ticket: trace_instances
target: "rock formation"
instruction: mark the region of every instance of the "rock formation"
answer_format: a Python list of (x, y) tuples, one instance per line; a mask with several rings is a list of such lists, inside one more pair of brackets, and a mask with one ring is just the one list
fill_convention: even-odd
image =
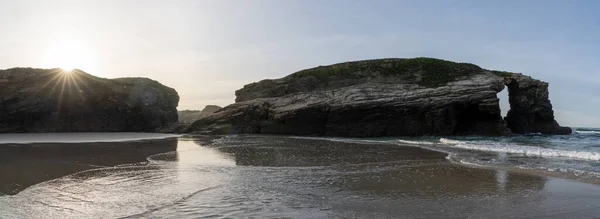
[[(384, 59), (350, 62), (318, 67), (297, 72), (281, 79), (265, 80), (247, 85), (236, 92), (236, 103), (228, 106), (212, 115), (194, 122), (187, 131), (206, 134), (222, 134), (239, 133), (364, 137), (395, 136), (454, 135), (509, 135), (512, 129), (515, 133), (537, 132), (561, 134), (570, 132), (570, 128), (562, 128), (554, 121), (552, 108), (548, 99), (547, 84), (533, 79), (526, 80), (525, 76), (506, 72), (486, 70), (472, 64), (454, 62), (430, 58), (414, 58), (410, 59)], [(502, 119), (498, 99), (496, 94), (505, 88), (508, 83), (512, 106), (516, 107), (508, 116), (506, 121)]]
[(191, 123), (207, 116), (208, 116), (221, 109), (222, 107), (214, 105), (208, 105), (202, 110), (186, 110), (178, 111), (178, 116), (180, 124), (181, 123)]
[(537, 80), (521, 74), (514, 74), (510, 77), (506, 78), (506, 82), (509, 93), (509, 102), (511, 107), (505, 118), (511, 131), (519, 134), (530, 133), (557, 134), (569, 134), (573, 131), (569, 128), (561, 127), (555, 120), (551, 104), (549, 98), (548, 83)]
[(68, 72), (58, 69), (14, 68), (0, 71), (0, 132), (106, 132), (127, 131), (136, 132), (140, 131), (151, 132), (169, 123), (176, 122), (179, 97), (175, 90), (150, 79), (140, 78), (129, 78), (107, 79), (96, 77), (79, 70)]

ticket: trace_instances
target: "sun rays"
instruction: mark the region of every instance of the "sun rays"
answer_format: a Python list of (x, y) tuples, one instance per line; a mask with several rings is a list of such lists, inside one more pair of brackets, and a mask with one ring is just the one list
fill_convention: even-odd
[(72, 68), (66, 67), (68, 68), (59, 68), (62, 70), (62, 74), (66, 74), (69, 75), (76, 69)]
[(42, 92), (46, 92), (47, 98), (56, 100), (56, 114), (59, 115), (64, 104), (65, 98), (69, 101), (75, 101), (76, 104), (84, 104), (88, 95), (87, 95), (91, 90), (89, 84), (92, 81), (87, 78), (94, 77), (76, 69), (69, 70), (61, 69), (53, 69), (45, 76), (50, 79), (44, 83), (38, 91)]

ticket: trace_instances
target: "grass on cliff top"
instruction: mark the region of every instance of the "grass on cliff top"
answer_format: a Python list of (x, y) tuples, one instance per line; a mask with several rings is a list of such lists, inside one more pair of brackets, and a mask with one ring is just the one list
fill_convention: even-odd
[(515, 73), (510, 72), (495, 70), (490, 70), (490, 72), (498, 76), (503, 77), (509, 77), (513, 75)]
[(359, 61), (342, 63), (326, 66), (321, 66), (296, 72), (284, 78), (291, 81), (303, 77), (310, 76), (314, 76), (322, 80), (332, 80), (336, 78), (357, 78), (387, 76), (393, 76), (409, 80), (416, 80), (416, 83), (422, 86), (431, 87), (440, 86), (452, 81), (455, 81), (457, 77), (463, 76), (467, 76), (483, 72), (485, 70), (476, 65), (468, 63), (460, 63), (444, 60), (432, 58), (418, 57), (420, 58), (396, 59), (383, 59)]

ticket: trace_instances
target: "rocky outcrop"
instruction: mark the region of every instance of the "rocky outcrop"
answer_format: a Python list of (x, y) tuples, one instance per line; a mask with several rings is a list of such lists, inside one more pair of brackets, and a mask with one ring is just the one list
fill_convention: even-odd
[(214, 105), (208, 105), (202, 110), (186, 110), (178, 111), (178, 116), (180, 124), (181, 123), (191, 123), (205, 117), (210, 115), (219, 110), (223, 108), (222, 107)]
[(58, 69), (14, 68), (0, 71), (0, 132), (107, 132), (126, 131), (137, 132), (141, 131), (151, 132), (170, 123), (177, 122), (177, 108), (179, 97), (176, 91), (157, 82), (146, 78), (129, 78), (107, 79), (96, 77), (79, 70), (68, 72)]
[[(507, 135), (511, 133), (508, 127), (519, 126), (515, 121), (522, 121), (521, 117), (512, 116), (515, 120), (502, 120), (497, 93), (504, 89), (506, 83), (512, 84), (511, 80), (519, 78), (513, 73), (485, 70), (476, 65), (429, 58), (414, 58), (412, 59), (389, 59), (371, 60), (343, 63), (303, 70), (280, 79), (265, 80), (247, 85), (236, 92), (236, 103), (228, 106), (212, 115), (194, 122), (187, 131), (206, 134), (225, 134), (238, 133), (368, 137), (389, 136), (456, 135)], [(546, 88), (546, 96), (539, 95), (530, 100), (537, 103), (548, 102), (535, 112), (553, 113), (549, 104)], [(563, 129), (558, 126), (533, 125), (548, 128), (544, 133), (560, 133)], [(537, 124), (545, 120), (537, 119), (530, 124)], [(546, 98), (541, 101), (534, 98)], [(517, 115), (522, 111), (513, 111)]]
[(177, 123), (173, 123), (166, 126), (157, 130), (157, 132), (164, 133), (181, 133), (188, 129), (191, 123), (213, 114), (215, 112), (221, 109), (221, 107), (214, 105), (208, 105), (202, 110), (186, 110), (178, 111), (178, 117), (179, 119)]
[(562, 127), (556, 122), (549, 97), (548, 87), (548, 83), (520, 74), (513, 74), (512, 76), (505, 78), (509, 93), (509, 102), (511, 107), (507, 114), (506, 119), (509, 128), (515, 133), (521, 134), (528, 133), (557, 134), (569, 134), (573, 131), (567, 127)]

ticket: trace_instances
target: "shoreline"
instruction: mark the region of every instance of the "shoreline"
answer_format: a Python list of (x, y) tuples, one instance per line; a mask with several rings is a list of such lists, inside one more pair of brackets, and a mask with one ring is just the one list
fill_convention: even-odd
[(467, 163), (457, 160), (451, 159), (452, 153), (441, 150), (437, 150), (430, 148), (421, 146), (416, 144), (412, 145), (408, 143), (398, 144), (398, 145), (406, 147), (414, 147), (435, 152), (442, 153), (447, 155), (446, 159), (451, 163), (457, 165), (464, 166), (470, 168), (508, 171), (521, 174), (525, 174), (537, 176), (557, 178), (558, 179), (572, 180), (574, 181), (597, 185), (600, 185), (600, 178), (593, 179), (589, 178), (579, 177), (572, 173), (555, 171), (546, 170), (540, 169), (531, 169), (515, 167), (488, 166), (484, 165)]
[(443, 153), (447, 155), (446, 159), (453, 164), (473, 168), (508, 171), (523, 174), (527, 174), (531, 175), (556, 178), (576, 181), (596, 185), (600, 185), (600, 178), (590, 178), (582, 177), (578, 176), (574, 173), (555, 171), (540, 169), (513, 167), (492, 166), (477, 164), (462, 162), (459, 160), (452, 159), (452, 152), (448, 152), (441, 150), (437, 150), (430, 148), (417, 145), (410, 145), (409, 143), (401, 145), (407, 147), (415, 147), (436, 152)]
[[(530, 169), (526, 168), (512, 167), (490, 166), (477, 164), (465, 163), (458, 160), (451, 159), (453, 153), (441, 149), (437, 149), (414, 143), (414, 144), (404, 142), (398, 143), (391, 143), (380, 141), (366, 139), (364, 140), (351, 138), (333, 137), (317, 137), (295, 136), (286, 136), (291, 138), (304, 139), (324, 140), (338, 142), (368, 144), (379, 144), (394, 145), (404, 147), (411, 147), (444, 154), (449, 162), (453, 164), (471, 168), (494, 170), (510, 171), (515, 173), (546, 177), (550, 177), (569, 180), (591, 184), (600, 185), (600, 177), (596, 178), (588, 178), (577, 176), (576, 174), (567, 172), (554, 171), (539, 169)], [(248, 135), (251, 136), (265, 136), (263, 135)]]
[(84, 171), (102, 168), (113, 167), (120, 165), (147, 162), (147, 157), (155, 154), (176, 151), (177, 147), (177, 137), (156, 139), (139, 139), (130, 141), (96, 142), (88, 142), (78, 143), (74, 142), (64, 143), (53, 142), (49, 143), (0, 143), (0, 196), (7, 195), (15, 195), (34, 185)]
[(507, 167), (489, 166), (474, 164), (469, 164), (458, 161), (450, 160), (449, 161), (454, 164), (464, 166), (470, 168), (477, 168), (482, 169), (497, 170), (508, 171), (521, 174), (525, 174), (544, 177), (567, 180), (600, 186), (600, 179), (592, 179), (579, 177), (574, 174), (570, 173), (553, 171), (548, 171), (540, 169), (529, 169), (514, 167)]
[(173, 134), (155, 133), (133, 132), (54, 132), (52, 133), (0, 133), (0, 144), (34, 144), (41, 143), (39, 144), (54, 143), (100, 143), (123, 142), (127, 142), (145, 140), (155, 140), (180, 137), (184, 135)]
[[(388, 145), (412, 148), (440, 154), (447, 161), (451, 164), (461, 166), (468, 168), (493, 170), (498, 171), (509, 171), (515, 173), (536, 176), (570, 180), (589, 184), (600, 185), (600, 179), (594, 179), (579, 177), (573, 174), (562, 172), (549, 171), (534, 169), (527, 169), (515, 167), (488, 166), (484, 165), (464, 163), (459, 160), (452, 159), (452, 153), (440, 149), (438, 150), (417, 144), (403, 143), (389, 143), (381, 141), (373, 141), (369, 140), (359, 141), (355, 139), (319, 137), (293, 136), (271, 135), (224, 135), (214, 136), (187, 134), (185, 135), (167, 135), (158, 133), (159, 136), (152, 138), (119, 139), (115, 140), (95, 141), (85, 141), (81, 142), (77, 141), (61, 142), (60, 141), (39, 143), (38, 142), (22, 143), (0, 143), (0, 150), (2, 145), (21, 145), (20, 148), (30, 148), (22, 145), (31, 145), (38, 150), (54, 146), (60, 148), (65, 147), (74, 148), (67, 145), (72, 145), (82, 143), (91, 143), (84, 148), (92, 148), (92, 151), (101, 148), (109, 148), (115, 146), (110, 143), (125, 144), (139, 144), (141, 145), (166, 140), (170, 140), (176, 143), (182, 139), (193, 139), (207, 143), (213, 140), (224, 138), (228, 136), (270, 137), (281, 137), (293, 139), (300, 139), (326, 141), (345, 143), (352, 143), (374, 145)], [(78, 161), (76, 163), (68, 161), (62, 161), (61, 164), (71, 166), (65, 172), (69, 174), (59, 175), (54, 174), (55, 178), (50, 177), (42, 181), (29, 185), (23, 185), (18, 189), (8, 193), (0, 191), (0, 195), (12, 195), (17, 194), (30, 186), (47, 181), (84, 171), (137, 163), (147, 161), (147, 158), (157, 154), (145, 153), (142, 157), (133, 158), (123, 162), (111, 163), (111, 165), (94, 164), (94, 162)], [(173, 152), (177, 150), (177, 146), (173, 146), (170, 150), (161, 151), (161, 153), (169, 152)], [(143, 134), (155, 135), (156, 133), (140, 133)], [(73, 133), (62, 133), (61, 134), (68, 135)], [(130, 133), (118, 133), (124, 135), (132, 133)], [(91, 133), (78, 133), (84, 135)], [(20, 135), (32, 135), (30, 134), (17, 134)], [(116, 133), (108, 133), (113, 135)], [(0, 190), (7, 190), (1, 188)], [(6, 134), (0, 134), (1, 136)]]
[[(480, 218), (511, 218), (525, 215), (533, 217), (562, 218), (567, 215), (578, 218), (589, 218), (600, 213), (600, 204), (594, 201), (600, 199), (600, 186), (575, 180), (493, 168), (484, 168), (458, 164), (448, 159), (449, 154), (420, 147), (371, 142), (334, 142), (323, 139), (300, 139), (287, 136), (243, 136), (218, 137), (212, 136), (189, 136), (178, 139), (120, 143), (96, 143), (100, 151), (82, 150), (83, 154), (110, 153), (99, 159), (111, 159), (116, 154), (124, 154), (121, 158), (113, 159), (112, 168), (92, 168), (47, 180), (26, 188), (15, 195), (0, 196), (0, 206), (6, 207), (8, 211), (0, 211), (0, 216), (16, 218), (27, 216), (47, 217), (50, 211), (54, 217), (75, 218), (86, 216), (121, 218), (142, 213), (148, 218), (185, 217), (190, 210), (200, 215), (226, 214), (232, 217), (248, 216), (248, 208), (255, 209), (253, 216), (259, 217), (304, 216), (309, 212), (317, 218), (433, 218), (437, 217)], [(166, 142), (171, 142), (171, 148), (165, 148), (164, 143), (152, 144), (160, 151), (146, 150), (142, 156), (137, 149), (148, 147), (148, 142)], [(138, 165), (131, 159), (134, 155), (151, 163)], [(39, 172), (63, 169), (52, 166)], [(244, 205), (231, 205), (232, 197)], [(65, 148), (87, 148), (63, 144)], [(159, 154), (163, 154), (154, 160), (148, 158)], [(223, 206), (208, 209), (204, 206)], [(42, 204), (30, 200), (42, 200)], [(54, 147), (39, 147), (34, 150)], [(121, 195), (124, 199), (113, 199)], [(121, 149), (115, 151), (106, 148)]]

